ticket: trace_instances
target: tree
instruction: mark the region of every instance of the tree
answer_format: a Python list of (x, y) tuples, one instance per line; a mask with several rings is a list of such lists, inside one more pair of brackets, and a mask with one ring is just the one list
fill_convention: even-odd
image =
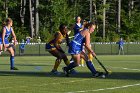
[(39, 0), (35, 0), (35, 35), (38, 36), (39, 34), (39, 13), (38, 12)]
[(105, 28), (106, 22), (105, 24), (106, 20), (106, 7), (105, 9), (106, 0), (103, 0), (103, 6), (104, 4), (103, 13), (103, 39), (105, 39), (105, 31), (106, 33)]
[(29, 0), (29, 5), (30, 19), (30, 27), (31, 33), (31, 37), (32, 39), (35, 35), (36, 37), (35, 28), (36, 28), (35, 25), (36, 19), (35, 21), (35, 16), (37, 13), (38, 12), (35, 13), (35, 7), (36, 9), (35, 4), (35, 0)]
[(21, 25), (24, 26), (24, 22), (25, 18), (24, 20), (25, 16), (25, 12), (26, 8), (25, 9), (26, 4), (26, 0), (21, 0), (21, 4), (20, 15), (21, 21)]
[(8, 0), (5, 0), (5, 17), (8, 18)]

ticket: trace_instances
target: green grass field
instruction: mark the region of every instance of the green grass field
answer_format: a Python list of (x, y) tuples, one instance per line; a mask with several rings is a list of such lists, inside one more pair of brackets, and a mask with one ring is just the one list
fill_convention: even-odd
[[(20, 68), (19, 69), (18, 71), (10, 71), (9, 68), (9, 57), (0, 57), (0, 93), (140, 93), (140, 57), (139, 55), (135, 55), (121, 56), (115, 55), (117, 56), (98, 56), (98, 57), (106, 67), (112, 71), (112, 74), (106, 78), (92, 78), (91, 74), (87, 68), (88, 67), (77, 67), (76, 69), (79, 73), (75, 75), (70, 75), (70, 77), (66, 77), (63, 73), (60, 76), (52, 75), (49, 73), (51, 70), (53, 66), (55, 59), (54, 57), (50, 56), (35, 56), (23, 57), (25, 56), (20, 57), (16, 57), (15, 60), (16, 67)], [(102, 71), (101, 67), (97, 64), (96, 59), (92, 62), (96, 64), (95, 65), (97, 69)], [(62, 71), (62, 67), (64, 67), (65, 66), (63, 62), (62, 62), (58, 69), (61, 73)]]

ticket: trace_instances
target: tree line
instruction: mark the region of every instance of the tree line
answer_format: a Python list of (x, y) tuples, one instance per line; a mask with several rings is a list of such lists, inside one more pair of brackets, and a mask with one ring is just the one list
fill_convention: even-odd
[(125, 38), (123, 39), (129, 42), (130, 41), (140, 41), (140, 0), (88, 0), (1, 0), (0, 3), (0, 29), (2, 29), (2, 22), (8, 17), (12, 18), (14, 22), (14, 27), (16, 35), (18, 40), (24, 39), (28, 36), (30, 36), (34, 42), (35, 42), (40, 35), (42, 42), (47, 42), (52, 35), (57, 31), (58, 31), (58, 26), (62, 23), (64, 23), (68, 25), (68, 27), (72, 27), (70, 26), (75, 23), (75, 17), (80, 15), (83, 20), (85, 19), (90, 21), (94, 21), (93, 20), (97, 22), (97, 28), (94, 34), (91, 35), (92, 42), (99, 42), (97, 41), (105, 42), (118, 41), (120, 37)]

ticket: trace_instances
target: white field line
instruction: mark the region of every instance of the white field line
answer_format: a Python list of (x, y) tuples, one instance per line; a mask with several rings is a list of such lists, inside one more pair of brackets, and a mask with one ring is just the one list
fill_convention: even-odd
[(128, 85), (117, 87), (104, 88), (101, 89), (89, 90), (78, 91), (68, 92), (66, 93), (79, 93), (92, 92), (104, 91), (109, 90), (122, 89), (130, 87), (139, 86), (140, 86), (140, 83), (136, 84), (130, 85)]
[(126, 70), (139, 71), (140, 71), (140, 69), (129, 68), (121, 67), (108, 67), (110, 68), (121, 69)]
[(92, 79), (94, 78), (91, 78), (89, 79), (76, 80), (73, 80), (68, 82), (54, 83), (50, 83), (52, 84), (48, 83), (40, 84), (41, 85), (37, 84), (32, 85), (34, 84), (27, 86), (23, 85), (25, 86), (19, 86), (7, 87), (1, 87), (0, 90), (9, 89), (13, 88), (14, 90), (15, 87), (18, 88), (24, 88), (22, 87), (27, 88), (32, 86), (35, 87), (49, 86), (48, 85), (50, 86), (51, 85), (63, 84), (67, 84), (71, 83), (80, 82), (87, 81)]

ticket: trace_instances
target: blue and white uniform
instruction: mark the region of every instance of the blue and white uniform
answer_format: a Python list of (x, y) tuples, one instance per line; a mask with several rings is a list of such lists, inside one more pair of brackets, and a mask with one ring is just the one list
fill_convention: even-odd
[(2, 33), (0, 31), (0, 44), (2, 44)]
[(78, 32), (79, 34), (79, 32), (82, 28), (82, 24), (81, 23), (79, 24), (76, 23), (73, 29), (74, 29), (74, 34), (75, 36)]
[[(83, 45), (85, 42), (85, 37), (81, 35), (80, 31), (79, 33), (77, 33), (72, 41), (71, 41), (69, 45), (71, 45), (69, 47), (69, 51), (68, 52), (73, 55), (76, 55), (81, 53), (83, 49)], [(95, 68), (94, 67), (94, 66), (91, 61), (92, 60), (88, 60), (87, 62), (86, 60), (86, 64), (89, 70), (92, 72), (93, 76), (98, 76), (94, 74), (98, 74)], [(79, 65), (75, 64), (75, 62), (73, 62), (69, 64), (64, 70), (67, 72), (77, 66)], [(83, 29), (86, 30), (86, 29), (87, 28)], [(67, 75), (69, 74), (68, 72)]]
[(82, 36), (80, 32), (76, 34), (74, 38), (70, 43), (69, 51), (67, 51), (71, 54), (80, 54), (83, 49), (83, 44), (85, 40), (85, 37)]
[[(11, 26), (9, 30), (6, 26), (4, 28), (6, 31), (4, 39), (5, 43), (5, 44), (9, 44), (9, 40), (8, 39), (11, 34), (12, 30), (12, 28)], [(0, 37), (0, 44), (4, 43), (2, 41), (2, 34)]]

